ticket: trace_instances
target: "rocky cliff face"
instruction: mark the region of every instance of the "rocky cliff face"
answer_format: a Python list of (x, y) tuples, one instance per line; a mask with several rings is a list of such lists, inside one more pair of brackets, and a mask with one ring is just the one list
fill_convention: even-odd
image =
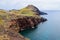
[[(32, 5), (30, 5), (20, 10), (9, 10), (10, 11), (0, 10), (0, 27), (4, 27), (5, 31), (7, 30), (8, 32), (6, 32), (6, 35), (11, 32), (10, 31), (12, 31), (11, 33), (13, 32), (16, 32), (17, 33), (17, 35), (20, 35), (18, 34), (19, 31), (22, 31), (27, 29), (35, 28), (36, 25), (47, 20), (41, 17), (41, 16), (39, 16), (38, 8)], [(17, 37), (17, 38), (16, 37), (12, 37), (13, 35), (12, 33), (11, 36), (9, 36), (10, 34), (7, 36), (12, 37), (10, 40), (25, 40), (25, 38), (22, 38), (22, 39), (20, 37)], [(3, 33), (5, 35), (4, 33), (5, 33), (5, 32), (3, 33), (3, 31), (0, 32)], [(16, 34), (14, 36), (16, 35)], [(16, 39), (15, 39), (16, 38)]]
[[(32, 17), (25, 16), (23, 17), (15, 20), (11, 20), (10, 22), (11, 24), (9, 28), (13, 30), (12, 28), (15, 28), (13, 29), (17, 28), (19, 28), (15, 30), (19, 31), (26, 30), (26, 29), (35, 28), (36, 25), (41, 22), (41, 19), (37, 17), (37, 18), (30, 16)], [(13, 25), (12, 26), (12, 24), (13, 24)]]
[(0, 27), (0, 40), (29, 40), (29, 39), (24, 37), (20, 34), (11, 30), (5, 30), (5, 28), (4, 27)]

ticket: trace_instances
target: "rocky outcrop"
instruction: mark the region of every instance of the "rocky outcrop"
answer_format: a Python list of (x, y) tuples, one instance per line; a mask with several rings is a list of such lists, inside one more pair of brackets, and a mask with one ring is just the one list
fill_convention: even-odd
[(34, 13), (35, 11), (37, 15), (47, 15), (47, 13), (41, 11), (36, 7), (32, 5), (28, 5), (27, 8), (31, 9)]

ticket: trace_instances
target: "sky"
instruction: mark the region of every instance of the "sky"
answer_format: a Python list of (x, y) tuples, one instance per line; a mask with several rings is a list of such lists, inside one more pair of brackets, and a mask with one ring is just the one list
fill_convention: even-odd
[(0, 9), (10, 10), (13, 9), (20, 9), (26, 7), (28, 5), (33, 5), (37, 7), (41, 10), (60, 10), (60, 0), (0, 0)]

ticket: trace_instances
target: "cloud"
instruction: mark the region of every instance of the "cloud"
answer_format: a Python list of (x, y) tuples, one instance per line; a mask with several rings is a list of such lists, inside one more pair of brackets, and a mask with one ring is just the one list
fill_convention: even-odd
[(0, 0), (0, 9), (20, 9), (30, 4), (37, 6), (39, 9), (44, 10), (60, 10), (60, 0)]

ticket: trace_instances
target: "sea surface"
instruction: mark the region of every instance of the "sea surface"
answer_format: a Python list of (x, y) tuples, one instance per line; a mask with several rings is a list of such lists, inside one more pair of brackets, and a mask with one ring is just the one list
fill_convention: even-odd
[(21, 32), (22, 35), (31, 39), (32, 40), (60, 40), (60, 11), (56, 10), (58, 11), (54, 10), (45, 10), (47, 11), (42, 11), (48, 13), (48, 15), (40, 15), (48, 19), (49, 20), (43, 23), (39, 23), (41, 24), (37, 25), (37, 28), (36, 29), (28, 30), (27, 30), (23, 32)]

